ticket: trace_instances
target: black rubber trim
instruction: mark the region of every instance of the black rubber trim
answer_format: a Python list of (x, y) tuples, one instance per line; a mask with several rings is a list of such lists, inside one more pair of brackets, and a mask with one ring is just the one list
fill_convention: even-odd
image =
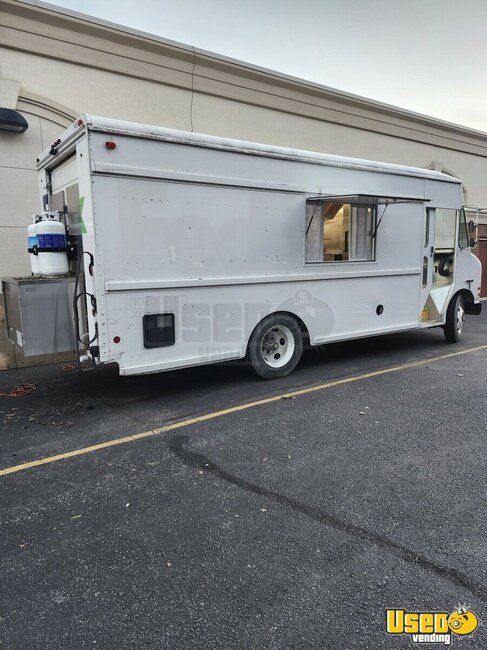
[(34, 252), (34, 254), (37, 254), (45, 252), (53, 252), (51, 253), (60, 252), (65, 252), (67, 251), (67, 247), (61, 247), (43, 248), (37, 247)]
[(482, 310), (482, 303), (467, 303), (469, 302), (465, 303), (465, 313), (468, 315), (480, 315)]

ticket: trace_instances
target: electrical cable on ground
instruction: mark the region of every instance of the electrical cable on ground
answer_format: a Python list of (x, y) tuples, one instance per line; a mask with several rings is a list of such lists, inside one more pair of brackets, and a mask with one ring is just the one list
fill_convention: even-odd
[(36, 385), (32, 383), (24, 383), (21, 378), (20, 371), (18, 364), (16, 352), (15, 345), (13, 345), (13, 351), (15, 366), (19, 382), (19, 384), (11, 389), (9, 392), (0, 392), (0, 397), (6, 397), (10, 398), (21, 397), (25, 396), (36, 390)]
[[(15, 347), (13, 344), (13, 352), (15, 364), (15, 369), (17, 373), (19, 383), (8, 392), (0, 391), (0, 397), (11, 398), (25, 397), (26, 396), (37, 390), (37, 385), (60, 378), (58, 376), (41, 380), (35, 383), (31, 382), (24, 382), (21, 377), (20, 370), (18, 363)], [(88, 367), (83, 363), (78, 364), (69, 362), (61, 364), (60, 368), (62, 372), (69, 376), (78, 374)]]
[(27, 395), (36, 390), (36, 385), (31, 383), (22, 383), (12, 388), (10, 392), (0, 392), (0, 397), (14, 398), (17, 397), (23, 397)]

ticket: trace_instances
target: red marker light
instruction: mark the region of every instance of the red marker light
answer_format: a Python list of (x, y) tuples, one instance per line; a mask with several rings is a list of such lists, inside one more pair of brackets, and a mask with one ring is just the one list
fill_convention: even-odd
[(77, 126), (81, 126), (83, 125), (83, 121), (82, 119), (78, 119), (77, 124), (79, 125)]
[(113, 338), (113, 342), (116, 344), (118, 344), (121, 340), (120, 336), (116, 336)]
[(111, 141), (107, 141), (106, 140), (105, 145), (108, 150), (114, 150), (116, 147), (117, 146), (115, 142)]

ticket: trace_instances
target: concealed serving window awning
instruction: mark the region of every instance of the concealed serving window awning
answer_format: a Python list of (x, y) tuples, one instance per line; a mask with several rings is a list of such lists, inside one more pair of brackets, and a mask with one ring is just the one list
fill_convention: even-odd
[(404, 203), (424, 203), (432, 201), (424, 197), (404, 196), (392, 196), (373, 194), (346, 194), (344, 195), (320, 195), (308, 198), (307, 201), (311, 203), (346, 203), (362, 205), (388, 205)]

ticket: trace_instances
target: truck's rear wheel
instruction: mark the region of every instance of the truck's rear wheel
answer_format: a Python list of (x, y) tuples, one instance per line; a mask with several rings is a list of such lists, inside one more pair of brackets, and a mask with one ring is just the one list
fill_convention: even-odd
[(445, 337), (448, 342), (455, 343), (460, 339), (463, 330), (465, 319), (465, 303), (462, 295), (458, 294), (451, 300), (447, 310), (446, 319), (444, 330)]
[(272, 379), (284, 377), (292, 372), (301, 358), (303, 347), (303, 340), (301, 330), (295, 319), (285, 314), (267, 316), (255, 329), (249, 341), (247, 357), (253, 370), (261, 377), (265, 379)]

